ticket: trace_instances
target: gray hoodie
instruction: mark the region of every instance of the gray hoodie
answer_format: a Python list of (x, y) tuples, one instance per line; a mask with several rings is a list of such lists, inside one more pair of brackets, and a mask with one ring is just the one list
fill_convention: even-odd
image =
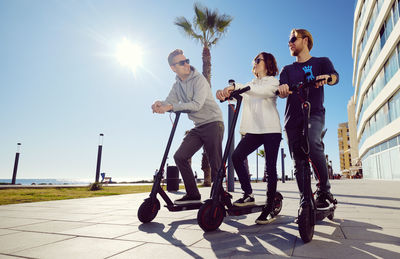
[(217, 121), (223, 122), (222, 113), (213, 96), (209, 84), (204, 76), (198, 72), (195, 68), (191, 66), (191, 72), (188, 78), (183, 81), (177, 76), (174, 84), (168, 96), (164, 102), (165, 103), (173, 105), (173, 111), (176, 112), (180, 111), (188, 114), (189, 119), (193, 121), (196, 127), (212, 122)]

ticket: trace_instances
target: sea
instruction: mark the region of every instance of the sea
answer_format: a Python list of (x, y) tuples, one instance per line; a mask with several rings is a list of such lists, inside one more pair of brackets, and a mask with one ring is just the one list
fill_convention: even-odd
[[(88, 185), (94, 182), (94, 179), (69, 179), (67, 178), (61, 179), (44, 178), (26, 179), (22, 178), (18, 179), (17, 177), (16, 182), (16, 184), (25, 185), (84, 185)], [(149, 183), (147, 182), (151, 182), (151, 179), (147, 179), (125, 178), (120, 178), (118, 177), (114, 178), (113, 176), (112, 181), (114, 183), (122, 183), (120, 184), (129, 183), (136, 183), (140, 184), (144, 182)], [(0, 185), (9, 184), (11, 184), (12, 179), (0, 179)]]
[[(43, 179), (16, 179), (16, 184), (27, 185), (72, 185), (77, 184), (75, 185), (89, 184), (92, 182), (87, 179), (51, 179), (45, 178)], [(11, 184), (12, 179), (0, 179), (0, 184), (7, 184), (7, 183)]]

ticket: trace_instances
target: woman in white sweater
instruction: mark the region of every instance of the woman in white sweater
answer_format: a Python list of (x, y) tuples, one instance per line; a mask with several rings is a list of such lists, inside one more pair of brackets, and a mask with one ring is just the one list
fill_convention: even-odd
[(271, 222), (275, 219), (273, 213), (274, 204), (273, 204), (277, 186), (277, 172), (276, 167), (277, 159), (281, 137), (281, 129), (279, 116), (276, 105), (277, 96), (275, 94), (280, 82), (275, 77), (278, 73), (277, 64), (273, 54), (262, 52), (254, 58), (252, 71), (255, 77), (252, 81), (246, 84), (236, 84), (236, 86), (229, 86), (222, 90), (217, 90), (216, 97), (220, 100), (224, 100), (235, 89), (239, 89), (249, 85), (251, 89), (243, 94), (243, 106), (240, 129), (240, 133), (244, 136), (236, 148), (232, 156), (233, 163), (244, 193), (243, 197), (233, 203), (236, 206), (246, 206), (253, 205), (255, 202), (249, 177), (245, 162), (248, 155), (256, 150), (259, 146), (264, 145), (267, 177), (267, 202), (261, 214), (256, 221), (257, 224), (266, 224)]

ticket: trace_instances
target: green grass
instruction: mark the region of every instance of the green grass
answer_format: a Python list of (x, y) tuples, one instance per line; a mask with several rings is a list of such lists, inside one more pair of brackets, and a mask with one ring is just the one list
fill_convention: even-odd
[[(136, 185), (134, 186), (105, 186), (100, 190), (94, 191), (90, 191), (88, 187), (65, 188), (59, 187), (35, 188), (22, 188), (4, 189), (0, 189), (0, 205), (23, 203), (45, 201), (58, 200), (93, 197), (127, 194), (150, 192), (153, 185)], [(181, 184), (180, 189), (185, 188)], [(164, 185), (164, 191), (166, 188)]]

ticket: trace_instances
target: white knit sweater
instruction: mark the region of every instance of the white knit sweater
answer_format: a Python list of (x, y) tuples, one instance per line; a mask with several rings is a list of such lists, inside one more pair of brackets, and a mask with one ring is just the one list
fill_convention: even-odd
[(252, 89), (242, 94), (243, 98), (242, 107), (242, 112), (240, 128), (240, 133), (243, 135), (247, 133), (257, 134), (274, 133), (281, 133), (280, 119), (276, 105), (277, 95), (276, 97), (275, 92), (278, 88), (279, 84), (279, 80), (272, 76), (267, 76), (260, 79), (256, 78), (246, 84), (236, 84), (235, 90), (248, 86)]

